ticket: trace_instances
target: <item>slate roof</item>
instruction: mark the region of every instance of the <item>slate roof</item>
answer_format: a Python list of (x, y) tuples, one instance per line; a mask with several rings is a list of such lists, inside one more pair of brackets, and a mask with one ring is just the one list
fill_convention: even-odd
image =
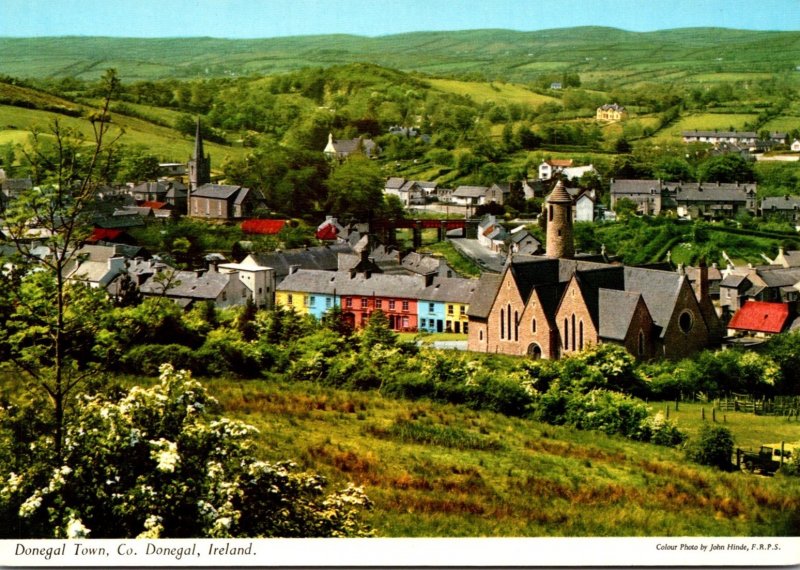
[(353, 249), (348, 244), (331, 244), (331, 245), (262, 253), (256, 253), (250, 254), (258, 265), (273, 268), (278, 282), (290, 273), (290, 266), (297, 266), (302, 269), (309, 269), (331, 271), (338, 271), (338, 253), (353, 253)]
[(318, 293), (341, 296), (349, 296), (370, 297), (374, 296), (407, 299), (419, 299), (425, 287), (424, 279), (418, 276), (413, 276), (374, 274), (367, 277), (363, 272), (353, 275), (349, 272), (339, 271), (333, 272), (314, 270), (299, 270), (287, 276), (277, 287), (276, 291)]
[(223, 185), (207, 183), (199, 187), (192, 193), (192, 197), (218, 199), (228, 200), (228, 199), (241, 190), (249, 190), (236, 185)]
[(599, 291), (604, 288), (622, 290), (624, 286), (624, 276), (622, 266), (610, 266), (606, 265), (606, 267), (583, 270), (579, 269), (576, 273), (576, 277), (591, 317), (596, 327), (599, 325)]
[(734, 315), (728, 325), (729, 329), (744, 330), (754, 332), (772, 333), (776, 334), (782, 332), (788, 323), (790, 318), (789, 304), (781, 303), (776, 303), (748, 300)]
[(479, 278), (476, 290), (471, 299), (468, 311), (468, 316), (484, 319), (488, 318), (493, 304), (502, 280), (502, 276), (498, 274), (488, 273), (483, 273)]
[(452, 194), (453, 197), (460, 198), (478, 198), (486, 195), (487, 190), (488, 192), (488, 187), (484, 186), (472, 186), (465, 185), (461, 186), (458, 186)]
[[(201, 272), (197, 271), (177, 271), (171, 277), (170, 281), (171, 285), (166, 292), (166, 297), (178, 297), (196, 300), (216, 300), (228, 284), (233, 274), (221, 273), (211, 270)], [(155, 277), (151, 276), (139, 287), (143, 294), (159, 295), (163, 294), (162, 284), (156, 282)]]
[(662, 185), (660, 180), (632, 179), (626, 179), (616, 180), (612, 179), (610, 187), (610, 192), (615, 195), (636, 194), (649, 194), (653, 190), (660, 193)]
[(718, 131), (702, 130), (688, 130), (680, 132), (682, 137), (706, 137), (729, 138), (757, 138), (757, 132)]
[(401, 265), (404, 269), (420, 274), (426, 274), (438, 272), (442, 262), (442, 260), (428, 255), (424, 255), (414, 252), (409, 252), (401, 261)]
[(782, 197), (766, 197), (761, 200), (761, 208), (762, 212), (772, 210), (791, 210), (800, 209), (800, 196), (791, 196), (787, 195)]
[(633, 291), (623, 291), (611, 289), (600, 289), (598, 294), (599, 302), (599, 334), (601, 338), (621, 341), (625, 339), (639, 301), (642, 297), (641, 293)]
[(401, 177), (390, 177), (385, 184), (385, 189), (390, 189), (399, 190), (405, 183), (405, 179)]
[(750, 282), (747, 275), (739, 274), (730, 274), (722, 279), (720, 283), (720, 287), (728, 287), (739, 288), (744, 281)]
[(653, 320), (657, 326), (661, 327), (661, 334), (664, 334), (674, 311), (682, 283), (685, 278), (677, 273), (631, 267), (624, 267), (625, 291), (637, 292), (641, 293)]
[(757, 269), (756, 273), (764, 282), (767, 287), (774, 288), (793, 285), (800, 282), (800, 268), (787, 268), (778, 267), (767, 269)]
[(442, 278), (436, 280), (432, 285), (424, 288), (419, 297), (419, 301), (430, 301), (448, 303), (456, 303), (469, 304), (473, 295), (477, 289), (478, 279), (454, 278)]
[(680, 201), (693, 202), (744, 202), (752, 198), (746, 193), (750, 190), (755, 191), (756, 185), (716, 184), (682, 184), (676, 188), (675, 200)]

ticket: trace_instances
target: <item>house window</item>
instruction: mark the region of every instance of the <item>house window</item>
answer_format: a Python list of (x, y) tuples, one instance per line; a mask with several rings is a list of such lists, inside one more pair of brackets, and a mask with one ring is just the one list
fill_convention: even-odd
[(514, 311), (514, 340), (518, 342), (519, 330), (519, 318), (518, 311)]
[[(463, 325), (463, 334), (468, 334), (468, 322), (464, 322)], [(482, 333), (481, 331), (481, 335), (482, 337)]]
[(375, 308), (378, 309), (382, 309), (382, 306), (383, 304), (381, 299), (377, 299), (375, 302)]
[(389, 310), (394, 312), (396, 303), (395, 300), (389, 300)]
[(483, 341), (483, 330), (479, 331), (479, 340), (482, 341)]
[(293, 296), (292, 294), (288, 294), (287, 297), (287, 303), (288, 305), (292, 305), (293, 303)]
[(407, 301), (402, 301), (402, 310), (404, 311), (408, 311), (409, 309), (409, 302)]
[(352, 308), (353, 305), (352, 298), (347, 298), (345, 302), (346, 307), (348, 308)]
[(582, 319), (579, 323), (579, 350), (583, 350), (584, 346), (584, 337), (583, 333), (584, 329), (583, 321)]
[(454, 313), (454, 305), (448, 305), (448, 315), (453, 315)]
[(310, 296), (309, 299), (309, 306), (314, 308), (316, 299), (315, 296)]
[(368, 304), (368, 299), (366, 298), (361, 298), (360, 305), (362, 309), (367, 308)]
[(508, 340), (511, 340), (512, 330), (511, 311), (511, 307), (510, 303), (508, 303), (506, 311), (507, 311), (506, 320), (507, 336)]
[(305, 295), (303, 297), (303, 305), (306, 307), (310, 306), (309, 305), (309, 296)]
[(503, 340), (505, 339), (505, 310), (501, 310), (500, 315), (500, 339)]
[(332, 304), (332, 299), (328, 297), (325, 300), (325, 302), (326, 308), (330, 308)]
[(532, 333), (536, 333), (537, 331), (537, 325), (535, 317), (533, 320), (532, 318), (532, 325), (531, 327)]
[(428, 312), (430, 313), (434, 313), (435, 311), (435, 304), (433, 303), (429, 303), (428, 306)]
[(569, 350), (569, 322), (567, 318), (565, 318), (564, 321), (564, 348), (565, 350)]
[(402, 318), (402, 327), (405, 329), (409, 328), (410, 320), (409, 322), (409, 317), (405, 316), (403, 317)]
[(645, 338), (644, 333), (641, 329), (638, 335), (638, 353), (639, 357), (644, 355), (645, 343)]

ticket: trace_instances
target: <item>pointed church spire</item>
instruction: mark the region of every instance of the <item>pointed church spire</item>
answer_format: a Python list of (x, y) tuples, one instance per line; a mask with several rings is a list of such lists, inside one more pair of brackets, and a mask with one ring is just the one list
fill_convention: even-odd
[(189, 192), (211, 181), (210, 176), (210, 155), (204, 154), (203, 140), (200, 119), (198, 115), (196, 125), (196, 134), (193, 155), (188, 164), (189, 178)]

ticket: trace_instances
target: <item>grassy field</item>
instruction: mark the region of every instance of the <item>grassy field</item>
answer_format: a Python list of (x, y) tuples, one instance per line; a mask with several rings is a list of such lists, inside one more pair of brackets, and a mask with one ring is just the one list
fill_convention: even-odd
[(488, 101), (525, 104), (533, 106), (537, 106), (547, 102), (559, 102), (558, 99), (533, 92), (523, 86), (498, 82), (494, 83), (472, 82), (443, 79), (427, 79), (434, 89), (444, 92), (470, 96), (476, 103), (484, 103)]
[[(209, 386), (227, 413), (259, 428), (258, 445), (266, 459), (293, 458), (303, 467), (324, 473), (338, 485), (350, 480), (363, 485), (376, 506), (368, 518), (382, 536), (748, 536), (797, 535), (800, 530), (800, 480), (777, 476), (773, 478), (721, 472), (687, 463), (680, 451), (488, 413), (479, 413), (455, 406), (391, 400), (374, 393), (353, 393), (323, 388), (312, 384), (281, 385), (266, 381), (210, 381)], [(726, 425), (746, 442), (753, 418), (729, 413)], [(692, 433), (697, 429), (699, 407), (685, 404), (677, 415), (680, 424)], [(761, 418), (765, 432), (782, 429), (782, 419)]]
[(677, 121), (661, 131), (655, 136), (656, 140), (668, 139), (673, 140), (679, 140), (682, 131), (689, 130), (716, 130), (727, 131), (733, 129), (740, 131), (745, 130), (746, 123), (755, 121), (757, 115), (751, 114), (727, 113), (703, 113), (683, 116)]
[[(183, 161), (189, 158), (193, 150), (193, 140), (180, 134), (175, 130), (140, 119), (116, 113), (111, 113), (115, 124), (126, 132), (120, 142), (129, 145), (144, 145), (149, 151), (165, 161)], [(56, 117), (62, 125), (79, 130), (91, 141), (92, 130), (91, 124), (83, 118), (67, 116), (53, 112), (6, 105), (0, 105), (0, 143), (23, 143), (28, 140), (29, 130), (36, 129), (46, 131)], [(227, 146), (205, 142), (206, 151), (212, 155), (213, 166), (218, 167), (228, 158), (237, 158), (247, 153), (245, 148), (233, 146)], [(113, 132), (120, 132), (115, 128)]]

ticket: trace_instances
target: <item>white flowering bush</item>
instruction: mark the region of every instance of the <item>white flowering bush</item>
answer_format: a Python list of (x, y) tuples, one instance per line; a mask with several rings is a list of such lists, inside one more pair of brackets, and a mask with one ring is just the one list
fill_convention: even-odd
[(368, 536), (369, 530), (359, 519), (360, 512), (371, 505), (361, 488), (350, 487), (338, 492), (327, 492), (323, 477), (298, 471), (294, 464), (261, 462), (254, 457), (251, 439), (256, 429), (242, 422), (211, 416), (217, 402), (187, 372), (163, 365), (159, 384), (149, 388), (134, 387), (117, 399), (96, 395), (83, 397), (77, 414), (66, 433), (63, 458), (57, 467), (38, 462), (23, 470), (0, 467), (0, 518), (9, 518), (0, 527), (4, 535), (36, 537), (93, 538), (126, 537), (277, 537)]

